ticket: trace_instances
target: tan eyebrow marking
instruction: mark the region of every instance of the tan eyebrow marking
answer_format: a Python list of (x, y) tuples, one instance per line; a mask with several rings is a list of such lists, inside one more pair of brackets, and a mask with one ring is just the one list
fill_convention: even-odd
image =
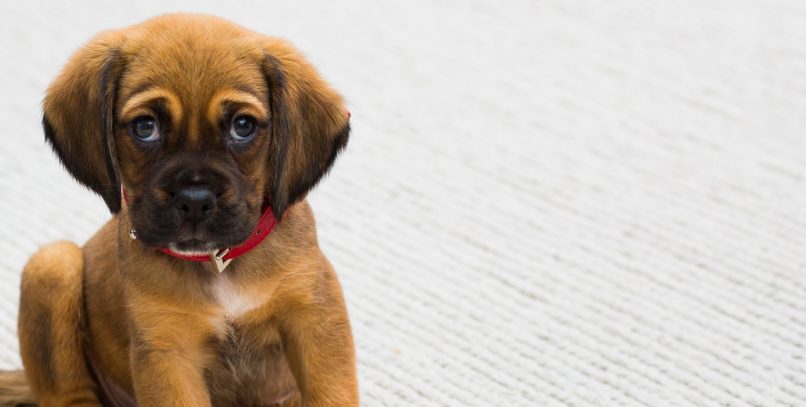
[(127, 100), (121, 109), (121, 117), (126, 121), (133, 119), (138, 115), (147, 114), (150, 112), (147, 105), (152, 102), (158, 100), (164, 101), (174, 123), (181, 122), (183, 115), (183, 107), (179, 98), (172, 92), (166, 89), (157, 87), (159, 88), (150, 88), (134, 95)]
[(243, 110), (253, 115), (260, 120), (268, 117), (268, 112), (266, 108), (257, 96), (251, 93), (236, 89), (226, 89), (217, 93), (211, 98), (207, 113), (208, 118), (211, 123), (217, 123), (221, 118), (222, 106), (227, 103), (232, 103), (240, 105)]

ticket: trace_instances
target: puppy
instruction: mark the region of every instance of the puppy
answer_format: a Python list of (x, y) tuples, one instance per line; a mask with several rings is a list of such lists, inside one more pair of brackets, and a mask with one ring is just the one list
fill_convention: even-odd
[(70, 174), (102, 197), (114, 216), (82, 247), (66, 241), (43, 248), (31, 258), (23, 271), (18, 329), (25, 376), (39, 406), (357, 406), (358, 398), (353, 340), (340, 286), (331, 266), (318, 247), (314, 219), (304, 196), (330, 168), (349, 136), (349, 115), (340, 96), (321, 79), (313, 67), (287, 42), (258, 34), (212, 16), (168, 15), (97, 36), (76, 53), (47, 91), (43, 120), (45, 136)]

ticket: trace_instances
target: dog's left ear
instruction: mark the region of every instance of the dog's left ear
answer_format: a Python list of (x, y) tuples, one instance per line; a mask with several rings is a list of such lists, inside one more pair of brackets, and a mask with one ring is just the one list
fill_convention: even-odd
[(121, 206), (121, 195), (114, 143), (114, 105), (117, 83), (124, 67), (119, 48), (123, 40), (120, 32), (107, 32), (94, 38), (73, 55), (61, 73), (49, 87), (44, 102), (43, 125), (46, 139), (66, 168), (75, 179), (101, 196), (112, 213), (119, 213)]
[(269, 158), (272, 170), (267, 189), (275, 216), (280, 219), (287, 208), (304, 197), (329, 170), (338, 154), (346, 145), (349, 135), (349, 114), (340, 95), (330, 88), (311, 65), (289, 44), (279, 39), (267, 39), (264, 43), (264, 72), (269, 86), (272, 130)]

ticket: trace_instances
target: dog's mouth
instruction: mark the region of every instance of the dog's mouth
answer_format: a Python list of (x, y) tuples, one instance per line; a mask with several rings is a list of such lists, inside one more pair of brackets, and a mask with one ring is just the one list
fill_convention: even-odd
[[(201, 254), (208, 255), (214, 252), (241, 244), (251, 235), (259, 216), (249, 216), (253, 214), (241, 213), (235, 216), (218, 217), (197, 225), (191, 225), (172, 217), (155, 215), (143, 216), (133, 211), (133, 225), (137, 239), (150, 247), (168, 249), (172, 251), (184, 254)], [(149, 214), (159, 213), (162, 211), (157, 210)]]
[(203, 255), (208, 255), (216, 252), (222, 249), (216, 242), (207, 241), (198, 239), (188, 239), (169, 244), (168, 249), (181, 254), (190, 256)]
[(150, 236), (143, 239), (144, 243), (149, 243), (153, 246), (165, 248), (184, 254), (209, 254), (230, 247), (239, 245), (248, 238), (254, 225), (250, 223), (233, 222), (215, 227), (180, 227), (174, 231)]
[(231, 192), (216, 197), (213, 201), (212, 208), (205, 213), (197, 212), (189, 215), (186, 206), (195, 203), (187, 200), (181, 202), (162, 192), (168, 189), (160, 184), (147, 190), (138, 201), (132, 200), (128, 213), (138, 240), (147, 246), (158, 249), (165, 249), (184, 254), (207, 254), (238, 246), (247, 240), (255, 229), (261, 217), (261, 208), (250, 204), (251, 200), (240, 189), (230, 186), (223, 189)]

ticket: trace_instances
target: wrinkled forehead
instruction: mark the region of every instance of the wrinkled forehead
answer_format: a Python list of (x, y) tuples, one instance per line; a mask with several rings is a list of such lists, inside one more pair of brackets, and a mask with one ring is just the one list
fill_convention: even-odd
[(124, 119), (131, 117), (137, 109), (160, 104), (172, 114), (173, 118), (193, 116), (215, 118), (227, 104), (247, 105), (265, 118), (268, 101), (268, 91), (259, 54), (246, 38), (220, 36), (216, 37), (210, 33), (200, 36), (189, 36), (185, 33), (169, 33), (137, 39), (131, 49), (126, 49), (126, 64), (118, 88), (118, 110)]

